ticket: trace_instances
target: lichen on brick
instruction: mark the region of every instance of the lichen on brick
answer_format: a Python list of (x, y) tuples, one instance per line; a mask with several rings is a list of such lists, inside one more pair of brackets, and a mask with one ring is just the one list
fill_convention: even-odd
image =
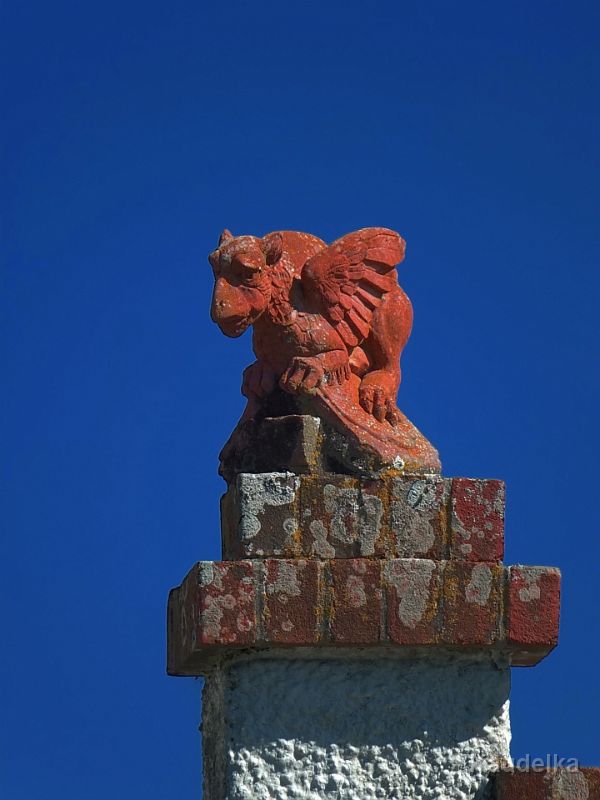
[(429, 555), (435, 546), (435, 554), (437, 558), (444, 557), (446, 517), (446, 508), (449, 492), (447, 479), (435, 476), (414, 480), (396, 479), (391, 482), (390, 526), (396, 541), (396, 553), (402, 557), (421, 557)]
[(268, 594), (278, 594), (287, 597), (299, 596), (301, 593), (301, 587), (299, 581), (299, 576), (305, 565), (303, 561), (293, 563), (287, 560), (282, 560), (277, 562), (276, 567), (277, 571), (275, 579), (267, 583), (266, 590)]
[(335, 549), (329, 542), (327, 529), (324, 523), (320, 520), (312, 520), (309, 525), (309, 529), (313, 537), (312, 548), (312, 552), (320, 558), (333, 558), (337, 555)]
[(472, 570), (470, 580), (465, 589), (465, 599), (470, 603), (475, 603), (482, 606), (486, 605), (489, 599), (492, 586), (492, 573), (490, 567), (486, 564), (476, 564)]
[[(239, 523), (239, 533), (243, 541), (247, 542), (257, 536), (262, 526), (262, 517), (269, 507), (275, 507), (292, 506), (300, 484), (299, 478), (291, 473), (273, 473), (246, 474), (239, 474), (237, 488), (240, 518)], [(289, 520), (294, 518), (288, 514), (285, 519), (289, 529)]]
[(330, 530), (331, 537), (345, 544), (350, 544), (358, 540), (361, 556), (369, 556), (375, 554), (375, 543), (380, 533), (383, 510), (383, 504), (380, 498), (354, 487), (338, 487), (328, 482), (323, 488), (324, 506), (327, 513), (331, 515)]
[(423, 618), (426, 610), (430, 595), (430, 586), (435, 567), (435, 562), (424, 559), (399, 559), (390, 561), (386, 564), (384, 574), (388, 583), (395, 588), (398, 600), (397, 613), (402, 624), (409, 628), (414, 629)]

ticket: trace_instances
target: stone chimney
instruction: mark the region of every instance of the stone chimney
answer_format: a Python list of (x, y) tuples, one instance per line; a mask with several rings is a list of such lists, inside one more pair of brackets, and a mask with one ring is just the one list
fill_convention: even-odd
[[(509, 704), (511, 667), (533, 667), (554, 648), (558, 640), (560, 575), (555, 567), (503, 565), (505, 490), (502, 480), (442, 476), (436, 451), (394, 405), (399, 381), (398, 361), (413, 315), (399, 288), (394, 268), (403, 254), (403, 241), (391, 231), (374, 227), (350, 235), (329, 246), (307, 234), (276, 233), (260, 239), (228, 235), (211, 256), (216, 282), (213, 316), (230, 336), (242, 326), (241, 308), (254, 325), (257, 360), (243, 379), (249, 406), (221, 455), (221, 472), (228, 485), (221, 502), (222, 561), (199, 561), (168, 597), (168, 674), (206, 677), (201, 705), (205, 800), (367, 800), (377, 798), (458, 800), (496, 797), (508, 800), (600, 798), (600, 776), (594, 770), (518, 771), (511, 770)], [(239, 295), (241, 288), (265, 293), (260, 315)]]

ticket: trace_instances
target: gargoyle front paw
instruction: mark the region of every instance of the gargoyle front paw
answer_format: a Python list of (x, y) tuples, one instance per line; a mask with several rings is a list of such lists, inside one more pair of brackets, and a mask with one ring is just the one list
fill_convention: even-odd
[(325, 372), (318, 358), (312, 357), (294, 357), (280, 379), (279, 384), (282, 389), (293, 394), (300, 392), (310, 392), (315, 390), (323, 381), (325, 376)]
[(393, 426), (397, 425), (400, 420), (400, 416), (395, 401), (395, 391), (389, 389), (390, 387), (380, 383), (363, 379), (359, 391), (359, 397), (360, 403), (367, 413), (372, 414), (378, 422), (383, 422), (386, 420)]
[(264, 397), (272, 392), (276, 385), (276, 375), (269, 365), (262, 361), (258, 360), (244, 370), (241, 393), (248, 398), (254, 397), (259, 398)]

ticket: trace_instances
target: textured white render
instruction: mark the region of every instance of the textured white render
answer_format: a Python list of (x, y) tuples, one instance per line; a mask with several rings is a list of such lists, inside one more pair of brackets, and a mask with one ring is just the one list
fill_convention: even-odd
[(509, 760), (510, 725), (508, 712), (509, 670), (486, 663), (448, 657), (437, 660), (402, 660), (386, 658), (302, 659), (251, 659), (235, 663), (207, 679), (204, 698), (205, 798), (211, 800), (368, 800), (375, 798), (403, 800), (421, 799), (458, 800), (488, 797), (488, 774)]

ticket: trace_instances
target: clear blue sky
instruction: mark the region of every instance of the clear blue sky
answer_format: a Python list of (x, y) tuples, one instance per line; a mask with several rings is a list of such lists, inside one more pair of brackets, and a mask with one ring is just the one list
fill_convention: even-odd
[(199, 681), (166, 678), (164, 621), (167, 592), (197, 560), (219, 555), (217, 454), (241, 411), (240, 373), (251, 358), (250, 340), (227, 341), (207, 317), (212, 277), (206, 258), (221, 229), (260, 234), (279, 228), (306, 230), (329, 240), (359, 227), (378, 224), (398, 229), (409, 243), (400, 278), (415, 307), (415, 327), (405, 355), (400, 406), (441, 450), (445, 474), (504, 478), (508, 484), (507, 561), (559, 565), (565, 573), (561, 645), (542, 666), (513, 672), (514, 755), (555, 753), (599, 764), (598, 481), (598, 351), (600, 6), (593, 2), (302, 2), (55, 2), (5, 3), (2, 26), (3, 415), (2, 611), (0, 791), (9, 800), (137, 798), (156, 800), (199, 793)]

